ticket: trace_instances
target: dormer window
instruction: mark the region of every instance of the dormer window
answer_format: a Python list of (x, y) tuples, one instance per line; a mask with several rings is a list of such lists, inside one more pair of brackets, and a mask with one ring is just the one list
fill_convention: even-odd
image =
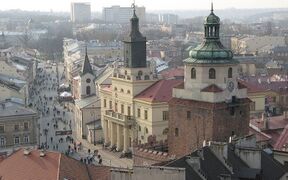
[(228, 69), (228, 78), (232, 78), (233, 70), (231, 67)]
[(197, 69), (193, 68), (191, 70), (191, 79), (196, 79), (196, 70)]
[(209, 71), (209, 79), (216, 79), (216, 72), (214, 68), (210, 68)]

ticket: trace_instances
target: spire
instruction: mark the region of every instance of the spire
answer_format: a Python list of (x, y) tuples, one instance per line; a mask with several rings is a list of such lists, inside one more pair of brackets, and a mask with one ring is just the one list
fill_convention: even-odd
[(85, 58), (84, 63), (82, 69), (82, 75), (86, 74), (87, 73), (94, 74), (89, 60), (87, 50), (87, 44), (85, 47)]
[(211, 2), (211, 12), (212, 14), (214, 10), (213, 7), (213, 2)]
[(131, 19), (130, 18), (131, 25), (131, 29), (130, 36), (131, 38), (135, 38), (137, 39), (138, 37), (142, 38), (142, 35), (139, 30), (139, 20), (136, 14), (136, 7), (135, 2), (134, 2), (131, 7), (132, 7), (133, 11), (133, 15)]

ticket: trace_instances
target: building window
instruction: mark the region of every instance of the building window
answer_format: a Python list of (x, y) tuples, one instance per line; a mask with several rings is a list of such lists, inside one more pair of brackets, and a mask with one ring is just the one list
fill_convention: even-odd
[(144, 118), (147, 119), (148, 119), (148, 111), (146, 109), (144, 112)]
[(112, 109), (112, 101), (109, 101), (109, 109)]
[(24, 130), (28, 130), (29, 128), (29, 123), (28, 122), (24, 122)]
[(169, 131), (169, 129), (167, 128), (165, 128), (162, 133), (162, 135), (167, 135)]
[(86, 78), (86, 83), (90, 83), (91, 81), (92, 80), (88, 78), (87, 80)]
[(250, 111), (255, 111), (255, 102), (251, 102), (250, 105)]
[(0, 140), (0, 146), (5, 146), (6, 144), (6, 139), (3, 137), (1, 137)]
[(179, 129), (177, 128), (175, 128), (175, 132), (174, 133), (175, 137), (178, 137), (179, 135)]
[(191, 70), (191, 79), (196, 79), (196, 70), (197, 69), (193, 68)]
[(142, 70), (141, 72), (140, 70), (138, 73), (138, 76), (142, 76), (143, 74)]
[(0, 125), (0, 133), (4, 133), (5, 132), (5, 128), (4, 125)]
[(121, 104), (121, 112), (123, 115), (124, 111), (124, 106), (125, 105)]
[(228, 78), (232, 78), (233, 71), (231, 67), (228, 69)]
[(216, 72), (214, 68), (210, 68), (209, 71), (209, 79), (216, 79)]
[(106, 108), (107, 103), (106, 105), (106, 99), (104, 99), (103, 104), (105, 105), (102, 105)]
[(114, 91), (117, 91), (117, 87), (114, 87)]
[(191, 111), (187, 111), (186, 114), (187, 119), (190, 120), (191, 118)]
[(88, 86), (86, 88), (86, 94), (89, 95), (91, 94), (91, 88), (92, 87)]
[(138, 129), (139, 131), (140, 133), (141, 131), (141, 127), (140, 125)]
[(131, 116), (131, 107), (129, 105), (127, 111), (128, 116)]
[(148, 134), (148, 131), (149, 133), (147, 126), (145, 129), (146, 134)]
[(125, 91), (121, 88), (120, 92), (123, 93)]
[(127, 94), (131, 94), (130, 90), (127, 90)]
[(117, 108), (118, 104), (116, 102), (115, 105), (115, 112), (118, 112), (118, 106)]
[(14, 130), (17, 131), (19, 131), (19, 124), (15, 124), (14, 126)]
[(163, 118), (164, 122), (165, 121), (169, 119), (169, 116), (168, 111), (164, 111), (162, 112)]
[(230, 110), (230, 115), (233, 116), (235, 115), (235, 107), (231, 107)]
[(24, 143), (29, 143), (29, 136), (24, 136)]
[(151, 79), (150, 78), (149, 75), (145, 75), (144, 79), (147, 80)]
[(141, 116), (141, 111), (139, 107), (137, 110), (137, 117), (140, 118)]
[(15, 145), (20, 144), (20, 139), (17, 135), (17, 137), (14, 137), (14, 143)]

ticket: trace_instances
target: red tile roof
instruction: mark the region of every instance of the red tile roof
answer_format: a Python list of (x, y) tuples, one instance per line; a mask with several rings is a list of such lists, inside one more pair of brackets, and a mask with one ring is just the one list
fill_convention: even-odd
[(184, 78), (184, 68), (182, 67), (175, 67), (177, 68), (173, 68), (166, 70), (165, 70), (160, 73), (164, 79), (171, 79), (180, 78)]
[(51, 180), (63, 180), (64, 178), (76, 180), (110, 180), (110, 167), (102, 166), (87, 165), (57, 152), (45, 152), (45, 157), (40, 157), (39, 154), (40, 154), (38, 150), (31, 150), (30, 155), (24, 155), (24, 150), (20, 149), (11, 155), (0, 162), (0, 177), (4, 179), (10, 180), (24, 180), (28, 179)]
[(136, 99), (151, 102), (168, 102), (172, 97), (172, 91), (173, 87), (183, 83), (183, 80), (177, 80), (171, 79), (173, 80), (162, 80), (158, 81), (143, 91), (135, 97)]
[(214, 84), (212, 84), (202, 89), (201, 92), (214, 92), (215, 93), (224, 91), (221, 89), (221, 88)]
[(0, 163), (0, 174), (2, 178), (2, 179), (21, 180), (27, 179), (55, 180), (57, 179), (59, 163), (60, 158), (61, 154), (60, 153), (52, 152), (46, 152), (46, 156), (42, 157), (39, 156), (39, 151), (35, 150), (34, 150), (28, 155), (24, 155), (23, 151), (25, 150), (21, 149), (20, 149), (5, 159)]
[(247, 86), (248, 93), (263, 92), (271, 90), (275, 92), (282, 93), (288, 93), (288, 81), (277, 81), (269, 82), (265, 81), (260, 83), (257, 81), (241, 81), (243, 80), (239, 81), (244, 85)]
[(283, 146), (288, 143), (288, 125), (286, 125), (280, 136), (277, 141), (274, 147), (274, 149), (278, 150), (282, 150)]

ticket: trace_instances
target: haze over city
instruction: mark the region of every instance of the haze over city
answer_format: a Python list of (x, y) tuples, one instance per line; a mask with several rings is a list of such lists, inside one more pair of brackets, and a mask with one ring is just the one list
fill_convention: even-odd
[(2, 0), (0, 7), (0, 180), (23, 180), (34, 179), (45, 180), (228, 180), (288, 180), (288, 0), (152, 0), (100, 0), (71, 2), (67, 0)]
[[(12, 0), (6, 1), (6, 0), (1, 2), (0, 10), (19, 9), (23, 10), (42, 11), (51, 11), (49, 10), (58, 11), (63, 11), (68, 12), (70, 8), (71, 1), (67, 0), (50, 0), (46, 1), (40, 0), (24, 0), (26, 1), (18, 0)], [(139, 6), (145, 6), (147, 9), (147, 11), (156, 10), (178, 10), (209, 9), (208, 7), (212, 0), (203, 0), (199, 1), (195, 0), (179, 0), (175, 1), (171, 0), (137, 0), (136, 3)], [(256, 8), (288, 8), (288, 1), (286, 0), (232, 0), (214, 0), (215, 8), (219, 9), (236, 8), (240, 9), (249, 8), (249, 9)], [(133, 2), (132, 0), (96, 0), (91, 2), (92, 11), (96, 11), (100, 12), (103, 7), (108, 7), (114, 5), (126, 6), (130, 6)], [(88, 2), (85, 0), (80, 0), (74, 2)]]

